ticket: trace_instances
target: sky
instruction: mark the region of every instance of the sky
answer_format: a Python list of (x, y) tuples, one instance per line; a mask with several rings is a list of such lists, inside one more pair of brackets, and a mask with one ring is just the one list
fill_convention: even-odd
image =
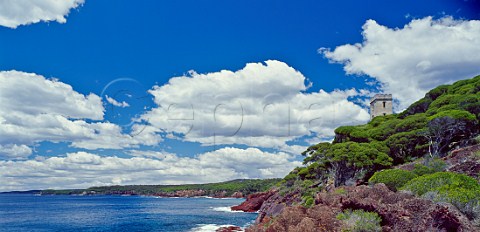
[(242, 178), (267, 178), (282, 177), (303, 161), (300, 153), (310, 145), (324, 141), (331, 141), (337, 126), (363, 124), (369, 121), (369, 100), (375, 93), (392, 93), (394, 98), (394, 112), (400, 112), (436, 86), (480, 75), (480, 4), (479, 0), (331, 1), (268, 1), (180, 0), (176, 1), (78, 0), (0, 0), (0, 191), (55, 188), (59, 189), (122, 184), (175, 184), (216, 182)]

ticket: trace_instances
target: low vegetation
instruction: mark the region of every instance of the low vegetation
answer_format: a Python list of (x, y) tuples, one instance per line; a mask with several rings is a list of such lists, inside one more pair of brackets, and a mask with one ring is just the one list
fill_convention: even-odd
[(430, 174), (415, 178), (404, 185), (401, 189), (409, 191), (419, 196), (438, 202), (445, 202), (453, 204), (455, 206), (468, 217), (472, 220), (480, 220), (480, 185), (476, 179), (462, 174), (447, 172), (437, 172), (439, 173)]
[(364, 232), (368, 231), (374, 232), (378, 232), (382, 231), (381, 223), (381, 219), (377, 213), (373, 212), (366, 212), (362, 210), (358, 210), (350, 211), (352, 210), (347, 210), (337, 215), (337, 219), (341, 220), (343, 223), (342, 231), (347, 232)]
[(423, 164), (419, 163), (415, 163), (412, 171), (405, 170), (401, 169), (387, 169), (376, 172), (374, 174), (369, 180), (369, 184), (373, 184), (382, 183), (386, 185), (391, 191), (396, 191), (402, 187), (411, 180), (417, 177), (425, 175), (444, 171), (446, 166), (445, 162), (440, 159), (436, 158), (434, 159), (427, 159), (423, 160)]
[(386, 169), (388, 170), (383, 170), (375, 173), (369, 180), (370, 185), (371, 184), (384, 183), (390, 190), (395, 191), (403, 186), (409, 181), (414, 178), (418, 176), (418, 175), (412, 172), (400, 169)]
[(412, 172), (419, 176), (436, 173), (436, 172), (440, 172), (444, 171), (446, 167), (446, 163), (442, 160), (437, 158), (433, 159), (427, 159), (422, 163), (424, 164), (415, 164), (413, 169)]

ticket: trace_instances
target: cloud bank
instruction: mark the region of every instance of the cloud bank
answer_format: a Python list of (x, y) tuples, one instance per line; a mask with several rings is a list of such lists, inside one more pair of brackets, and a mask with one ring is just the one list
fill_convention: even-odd
[(180, 157), (167, 153), (148, 151), (132, 151), (135, 155), (130, 158), (120, 158), (116, 156), (103, 157), (96, 154), (81, 152), (69, 153), (62, 157), (38, 158), (37, 160), (15, 161), (0, 161), (0, 191), (36, 189), (57, 188), (84, 188), (94, 186), (128, 184), (172, 184), (217, 182), (241, 178), (265, 178), (282, 177), (295, 167), (302, 164), (297, 161), (292, 161), (293, 157), (284, 152), (272, 153), (264, 152), (255, 148), (241, 149), (228, 147), (221, 149), (201, 154), (194, 158)]

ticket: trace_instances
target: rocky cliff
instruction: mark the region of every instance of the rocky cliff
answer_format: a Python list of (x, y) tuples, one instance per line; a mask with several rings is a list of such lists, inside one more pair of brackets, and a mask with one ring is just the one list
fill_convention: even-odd
[(271, 198), (272, 195), (276, 194), (276, 190), (270, 190), (270, 191), (251, 194), (247, 196), (247, 199), (241, 204), (240, 205), (231, 207), (231, 210), (235, 211), (254, 212), (258, 211), (262, 206), (266, 200)]
[(480, 144), (473, 146), (457, 149), (452, 151), (450, 155), (442, 159), (448, 164), (448, 171), (464, 174), (475, 178), (480, 181)]
[[(232, 207), (233, 210), (241, 210), (247, 212), (253, 212), (259, 210), (255, 225), (246, 230), (251, 232), (264, 231), (272, 232), (277, 231), (342, 231), (343, 223), (337, 219), (338, 214), (346, 210), (360, 210), (377, 213), (381, 219), (381, 231), (480, 231), (471, 221), (454, 206), (448, 203), (439, 203), (426, 199), (418, 197), (408, 192), (393, 192), (383, 184), (377, 184), (373, 186), (362, 185), (354, 186), (344, 186), (326, 191), (318, 191), (315, 195), (315, 203), (310, 207), (302, 206), (302, 192), (296, 191), (280, 193), (278, 189), (274, 188), (266, 192), (249, 195), (244, 203), (238, 206)], [(480, 144), (451, 151), (449, 155), (443, 158), (447, 165), (446, 170), (468, 175), (480, 181)], [(399, 166), (399, 168), (408, 170), (414, 167), (415, 163)]]

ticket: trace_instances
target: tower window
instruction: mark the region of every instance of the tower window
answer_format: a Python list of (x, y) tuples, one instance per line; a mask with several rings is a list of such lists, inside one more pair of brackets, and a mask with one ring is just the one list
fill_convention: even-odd
[(386, 103), (387, 102), (383, 101), (383, 108), (386, 108)]

